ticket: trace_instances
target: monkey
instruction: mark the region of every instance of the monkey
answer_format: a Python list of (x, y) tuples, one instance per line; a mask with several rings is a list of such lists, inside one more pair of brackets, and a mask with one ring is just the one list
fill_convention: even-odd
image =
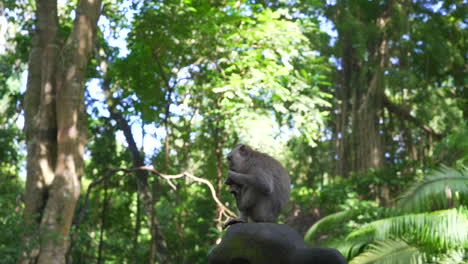
[(236, 204), (238, 205), (240, 202), (241, 193), (242, 187), (241, 185), (232, 183), (232, 184), (229, 185), (229, 192), (233, 194), (235, 199), (236, 199)]
[(238, 144), (227, 156), (229, 170), (225, 184), (230, 187), (230, 192), (234, 194), (240, 215), (239, 218), (230, 220), (224, 224), (224, 228), (230, 225), (238, 223), (265, 222), (277, 222), (279, 215), (289, 201), (290, 189), (290, 179), (288, 173), (279, 162), (267, 154), (255, 150), (244, 144)]

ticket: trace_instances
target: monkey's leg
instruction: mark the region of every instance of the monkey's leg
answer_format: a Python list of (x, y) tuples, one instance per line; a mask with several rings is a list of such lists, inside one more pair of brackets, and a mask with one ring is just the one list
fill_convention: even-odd
[(228, 226), (240, 223), (247, 223), (247, 215), (242, 211), (240, 211), (239, 214), (239, 218), (233, 219), (228, 220), (223, 226), (223, 229), (226, 229)]
[(255, 206), (251, 208), (250, 213), (250, 217), (253, 221), (254, 222), (273, 222), (273, 223), (277, 222), (278, 218), (277, 210), (274, 210), (274, 206), (271, 201), (272, 200), (259, 200), (255, 205)]

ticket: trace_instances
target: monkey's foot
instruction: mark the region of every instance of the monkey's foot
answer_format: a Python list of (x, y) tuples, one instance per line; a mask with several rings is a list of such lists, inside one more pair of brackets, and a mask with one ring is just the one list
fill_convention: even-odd
[(245, 223), (247, 222), (241, 219), (231, 219), (229, 220), (223, 225), (223, 229), (226, 229), (228, 226), (240, 223)]

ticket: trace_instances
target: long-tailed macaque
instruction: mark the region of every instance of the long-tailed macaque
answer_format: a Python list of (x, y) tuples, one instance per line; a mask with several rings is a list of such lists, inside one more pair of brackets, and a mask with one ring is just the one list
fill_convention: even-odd
[(239, 219), (232, 219), (225, 223), (225, 227), (236, 223), (259, 222), (276, 222), (280, 213), (289, 200), (290, 190), (290, 179), (287, 172), (278, 161), (266, 154), (254, 150), (250, 147), (243, 144), (239, 144), (229, 153), (227, 157), (229, 168), (228, 176), (225, 182), (226, 185), (230, 186), (230, 192), (234, 194), (240, 214)]

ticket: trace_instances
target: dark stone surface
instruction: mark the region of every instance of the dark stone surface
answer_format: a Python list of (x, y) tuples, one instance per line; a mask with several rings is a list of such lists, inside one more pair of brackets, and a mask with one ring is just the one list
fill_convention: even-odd
[(292, 256), (291, 259), (292, 261), (289, 263), (300, 264), (320, 264), (324, 263), (337, 264), (346, 264), (347, 262), (343, 255), (337, 250), (333, 248), (317, 247), (312, 248), (298, 248)]
[(231, 226), (226, 233), (221, 242), (211, 253), (209, 257), (209, 264), (216, 264), (297, 264), (307, 263), (310, 264), (320, 264), (324, 263), (331, 264), (346, 264), (347, 262), (338, 250), (330, 248), (309, 248), (304, 242), (302, 237), (288, 225), (271, 223), (251, 223), (247, 224), (236, 224)]

